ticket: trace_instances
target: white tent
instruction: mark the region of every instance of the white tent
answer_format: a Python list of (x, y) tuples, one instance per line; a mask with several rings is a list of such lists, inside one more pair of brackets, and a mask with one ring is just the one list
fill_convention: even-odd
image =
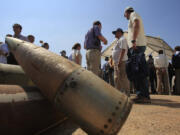
[[(150, 36), (146, 36), (147, 46), (145, 54), (147, 58), (150, 54), (154, 57), (158, 56), (158, 51), (160, 50), (164, 50), (165, 54), (168, 58), (170, 61), (173, 54), (173, 49), (162, 39), (155, 37)], [(114, 45), (114, 43), (111, 43), (109, 47), (108, 47), (102, 52), (102, 56), (103, 58), (108, 57), (112, 54), (112, 50)], [(125, 38), (127, 38), (127, 33), (128, 32), (124, 33)]]

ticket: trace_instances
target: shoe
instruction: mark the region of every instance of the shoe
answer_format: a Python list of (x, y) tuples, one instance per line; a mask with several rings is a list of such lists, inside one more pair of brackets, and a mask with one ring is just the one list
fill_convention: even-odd
[(131, 100), (135, 103), (142, 103), (143, 102), (143, 98), (141, 97), (136, 96), (138, 97), (135, 98)]
[(143, 104), (149, 103), (147, 104), (151, 103), (151, 99), (149, 98), (139, 97), (135, 97), (137, 98), (132, 99), (134, 103), (138, 103)]
[(149, 98), (143, 98), (143, 103), (151, 103), (151, 99)]

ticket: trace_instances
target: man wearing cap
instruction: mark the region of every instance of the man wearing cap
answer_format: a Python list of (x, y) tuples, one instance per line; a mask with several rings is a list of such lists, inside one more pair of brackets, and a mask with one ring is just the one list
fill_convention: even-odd
[(93, 24), (93, 26), (87, 33), (85, 37), (84, 47), (87, 51), (86, 50), (86, 55), (87, 69), (91, 71), (95, 74), (99, 76), (100, 74), (101, 57), (101, 40), (106, 46), (107, 42), (107, 41), (101, 33), (102, 26), (100, 21), (95, 21)]
[[(130, 51), (131, 55), (135, 55), (139, 56), (140, 54), (144, 54), (144, 53), (146, 49), (146, 38), (145, 36), (143, 23), (141, 17), (136, 13), (132, 7), (129, 7), (125, 9), (124, 17), (128, 19), (126, 20), (129, 20), (128, 29), (128, 44), (130, 48)], [(143, 103), (148, 103), (150, 102), (149, 89), (147, 77), (147, 75), (143, 75), (145, 76), (136, 76), (133, 82), (134, 82), (136, 91), (138, 91), (137, 97), (134, 100), (134, 102)], [(142, 68), (146, 67), (146, 65), (142, 65), (145, 66), (140, 68)], [(145, 63), (147, 64), (146, 61)], [(148, 70), (147, 68), (146, 70)], [(145, 55), (144, 56), (145, 58)]]
[(122, 29), (120, 28), (116, 29), (118, 30), (111, 32), (115, 35), (114, 46), (112, 53), (112, 57), (114, 62), (114, 75), (115, 87), (122, 92), (130, 96), (130, 86), (129, 81), (127, 77), (126, 70), (126, 62), (128, 59), (127, 53), (128, 51), (128, 44), (126, 39), (124, 38), (123, 33), (124, 33)]

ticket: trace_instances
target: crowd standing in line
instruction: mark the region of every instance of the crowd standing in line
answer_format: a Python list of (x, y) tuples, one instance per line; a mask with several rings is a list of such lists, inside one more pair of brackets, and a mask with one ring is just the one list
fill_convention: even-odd
[[(106, 46), (108, 42), (101, 32), (102, 28), (102, 25), (100, 21), (95, 21), (90, 29), (85, 36), (84, 47), (86, 51), (86, 58), (87, 70), (92, 71), (96, 75), (100, 77), (101, 71), (103, 72), (102, 78), (120, 91), (124, 93), (128, 96), (130, 96), (130, 91), (133, 86), (138, 96), (132, 100), (137, 103), (150, 103), (151, 101), (149, 91), (149, 84), (151, 85), (151, 94), (170, 94), (172, 86), (172, 78), (175, 74), (175, 82), (174, 89), (173, 93), (180, 95), (180, 46), (176, 46), (174, 54), (172, 58), (172, 64), (168, 62), (168, 60), (163, 51), (164, 50), (159, 50), (159, 56), (153, 59), (152, 55), (150, 55), (147, 63), (145, 57), (146, 44), (147, 46), (144, 30), (143, 22), (140, 16), (135, 11), (132, 7), (127, 7), (124, 12), (124, 16), (128, 21), (128, 37), (126, 41), (123, 30), (120, 28), (112, 32), (115, 37), (115, 44), (111, 56), (105, 58), (106, 63), (103, 65), (103, 69), (101, 70), (101, 52), (102, 48), (101, 41)], [(0, 63), (18, 65), (18, 64), (13, 54), (9, 51), (7, 43), (0, 43)], [(74, 62), (77, 64), (82, 65), (81, 44), (76, 42), (72, 48), (72, 52), (68, 58), (65, 50), (60, 51), (61, 56)], [(32, 35), (25, 36), (21, 35), (22, 30), (22, 26), (19, 24), (14, 24), (13, 27), (14, 34), (12, 35), (8, 34), (7, 37), (12, 37), (26, 41), (32, 43), (35, 41), (35, 37)], [(41, 47), (49, 50), (49, 44), (40, 40)], [(149, 76), (149, 82), (147, 81)]]

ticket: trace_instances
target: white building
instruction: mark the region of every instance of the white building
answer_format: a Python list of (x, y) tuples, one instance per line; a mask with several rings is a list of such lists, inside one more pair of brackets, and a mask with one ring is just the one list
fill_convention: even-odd
[[(145, 53), (147, 59), (150, 54), (154, 57), (158, 56), (158, 51), (160, 50), (164, 50), (165, 54), (168, 58), (170, 61), (171, 59), (173, 54), (173, 50), (163, 39), (155, 37), (150, 36), (146, 36), (147, 44), (146, 52)], [(114, 44), (114, 43), (111, 43), (111, 45), (105, 49), (102, 53), (103, 60), (105, 57), (109, 57), (112, 53), (112, 51)], [(125, 38), (127, 38), (127, 33), (128, 32), (124, 33)]]

